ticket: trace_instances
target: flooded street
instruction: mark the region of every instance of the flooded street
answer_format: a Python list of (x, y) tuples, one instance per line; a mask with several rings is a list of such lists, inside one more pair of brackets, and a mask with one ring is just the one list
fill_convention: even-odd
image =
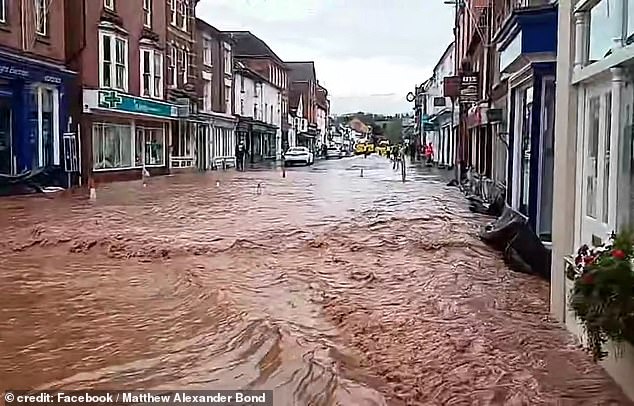
[(565, 330), (548, 320), (548, 283), (507, 270), (500, 255), (481, 243), (475, 233), (487, 219), (470, 214), (463, 196), (425, 168), (410, 168), (406, 184), (386, 159), (373, 156), (315, 163), (314, 167), (289, 169), (285, 179), (278, 170), (234, 171), (152, 178), (145, 189), (139, 181), (98, 186), (96, 203), (79, 196), (13, 198), (1, 200), (0, 222), (4, 235), (0, 248), (0, 388), (235, 389), (274, 389), (275, 405), (571, 405), (630, 404), (603, 371), (576, 347)]

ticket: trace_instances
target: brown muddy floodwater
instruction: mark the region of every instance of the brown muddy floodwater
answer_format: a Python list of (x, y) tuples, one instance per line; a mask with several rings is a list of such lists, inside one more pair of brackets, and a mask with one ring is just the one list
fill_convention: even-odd
[(386, 159), (371, 157), (319, 162), (313, 167), (289, 170), (286, 179), (273, 170), (182, 175), (151, 179), (146, 189), (138, 181), (99, 187), (96, 203), (84, 196), (11, 198), (0, 201), (0, 390), (9, 388), (202, 389), (274, 389), (275, 405), (570, 405), (629, 404), (620, 391), (559, 326), (548, 320), (548, 285), (540, 279), (508, 271), (499, 256), (476, 238), (475, 231), (486, 220), (471, 215), (458, 192), (422, 169), (410, 168), (410, 181), (403, 184)]

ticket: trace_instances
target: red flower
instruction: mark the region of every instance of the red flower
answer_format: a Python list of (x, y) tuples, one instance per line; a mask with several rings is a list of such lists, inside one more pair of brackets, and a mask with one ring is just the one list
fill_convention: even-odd
[(585, 264), (588, 265), (592, 264), (595, 260), (595, 257), (591, 256), (586, 256), (584, 259)]
[(620, 260), (622, 260), (626, 258), (626, 255), (624, 251), (619, 249), (613, 249), (611, 253), (614, 258)]
[(588, 285), (593, 283), (594, 282), (594, 278), (592, 274), (591, 273), (587, 273), (583, 275), (581, 279), (581, 282)]

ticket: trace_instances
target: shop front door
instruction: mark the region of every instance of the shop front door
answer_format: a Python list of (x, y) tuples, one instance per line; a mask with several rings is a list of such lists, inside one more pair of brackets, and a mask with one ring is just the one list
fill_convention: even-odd
[(14, 150), (14, 144), (12, 126), (12, 116), (11, 99), (3, 97), (0, 100), (0, 174), (12, 175), (16, 174), (16, 156)]
[(583, 146), (580, 151), (581, 157), (581, 185), (582, 189), (581, 198), (581, 242), (597, 244), (605, 240), (612, 230), (610, 223), (610, 204), (609, 200), (610, 192), (610, 139), (611, 133), (612, 99), (610, 82), (604, 82), (587, 88), (583, 96), (584, 112)]

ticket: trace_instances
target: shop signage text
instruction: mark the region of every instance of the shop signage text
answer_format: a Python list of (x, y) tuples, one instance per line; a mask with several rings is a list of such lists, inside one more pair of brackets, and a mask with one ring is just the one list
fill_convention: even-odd
[[(150, 100), (121, 93), (114, 90), (98, 90), (96, 103), (96, 106), (92, 106), (88, 103), (88, 108), (93, 107), (137, 114), (147, 115), (165, 118), (173, 118), (178, 117), (178, 109), (176, 105)], [(86, 101), (90, 101), (90, 97), (85, 97)], [(85, 92), (96, 92), (89, 90)]]
[[(62, 84), (62, 78), (58, 76), (52, 75), (47, 75), (41, 76), (37, 75), (32, 75), (32, 72), (26, 69), (21, 68), (17, 66), (9, 64), (0, 64), (0, 76), (19, 78), (25, 79), (40, 80), (44, 82), (56, 84)], [(36, 73), (39, 71), (35, 71)]]
[(479, 74), (476, 72), (466, 72), (461, 75), (460, 92), (459, 99), (461, 103), (473, 103), (478, 101), (479, 97), (478, 86), (479, 88)]

